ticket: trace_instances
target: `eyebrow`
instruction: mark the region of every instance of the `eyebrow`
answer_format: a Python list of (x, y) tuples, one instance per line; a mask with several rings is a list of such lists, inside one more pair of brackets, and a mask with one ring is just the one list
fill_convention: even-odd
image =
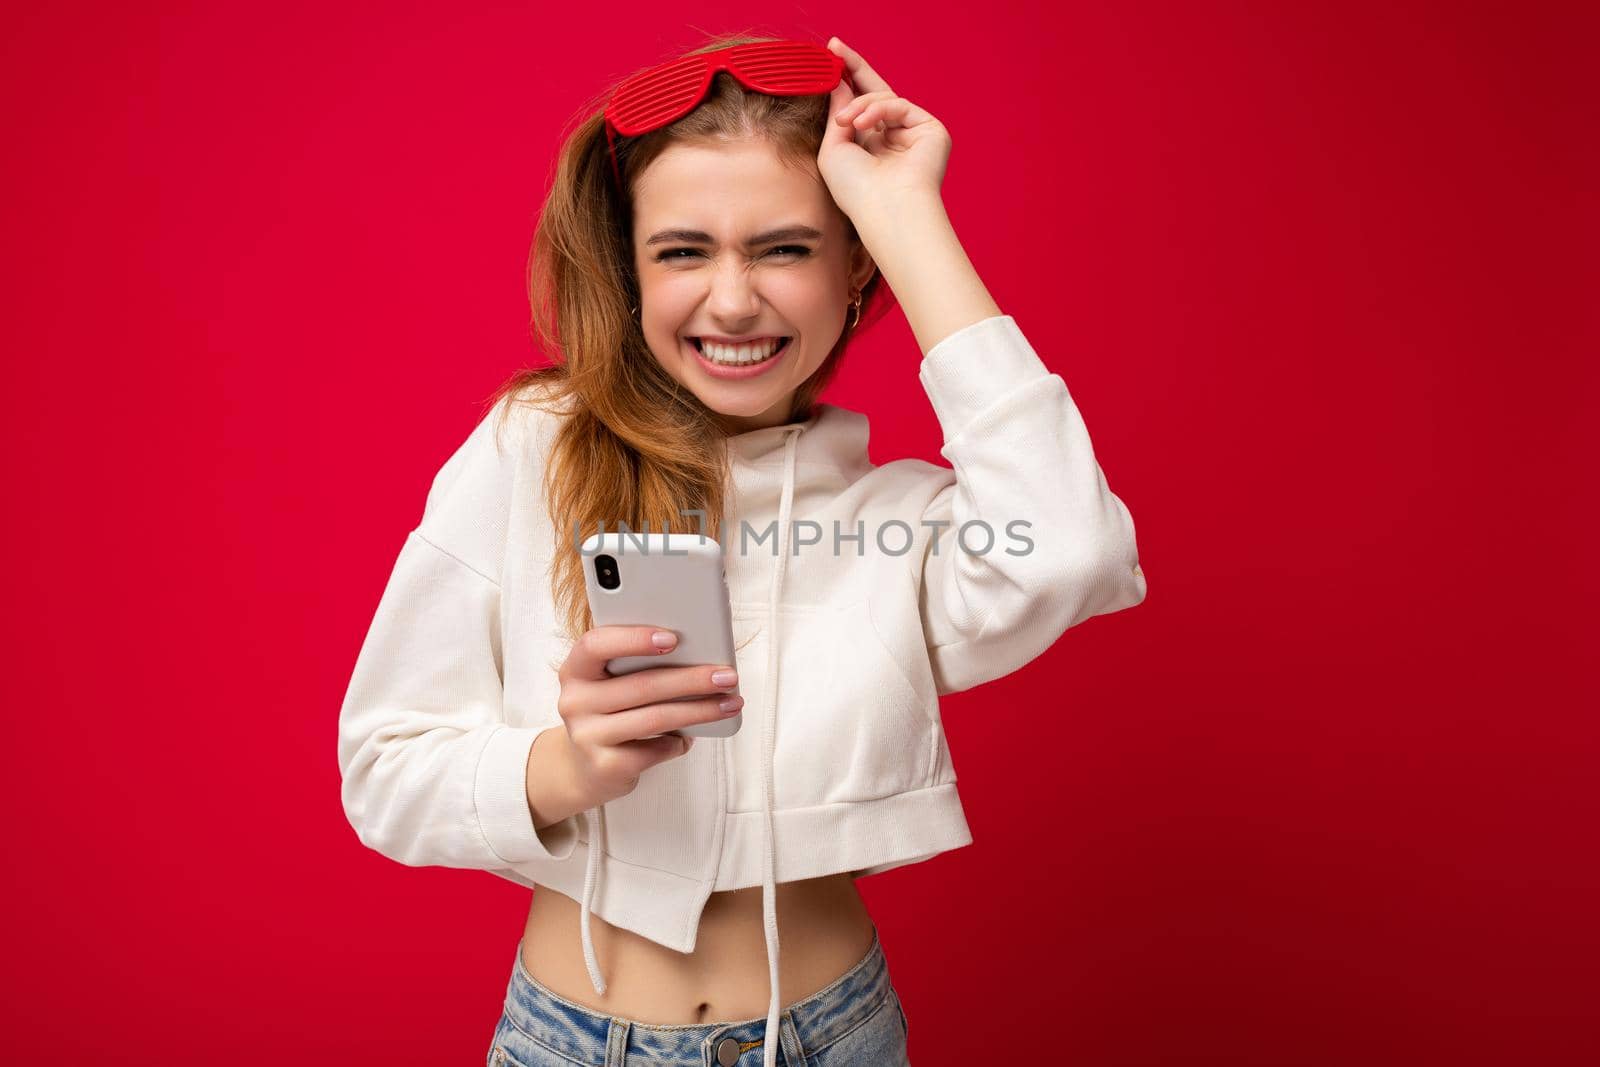
[[(754, 247), (779, 241), (805, 239), (818, 240), (824, 236), (818, 229), (804, 225), (791, 225), (770, 230), (750, 237), (746, 242), (746, 247)], [(715, 241), (710, 234), (696, 230), (675, 228), (658, 231), (645, 242), (646, 246), (675, 241), (687, 243), (715, 245)]]

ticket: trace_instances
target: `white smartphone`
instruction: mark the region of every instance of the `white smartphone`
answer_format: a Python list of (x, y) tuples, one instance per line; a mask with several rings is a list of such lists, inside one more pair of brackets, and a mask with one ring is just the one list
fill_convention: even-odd
[[(595, 625), (648, 625), (675, 631), (679, 642), (669, 653), (619, 657), (606, 662), (607, 671), (617, 676), (652, 667), (694, 665), (736, 665), (731, 610), (721, 547), (717, 540), (690, 533), (642, 533), (621, 532), (591, 535), (580, 546), (589, 604)], [(727, 719), (685, 727), (670, 733), (698, 737), (730, 737), (742, 727), (742, 710)], [(678, 700), (705, 699), (711, 692), (674, 698)], [(738, 693), (736, 687), (715, 693)]]

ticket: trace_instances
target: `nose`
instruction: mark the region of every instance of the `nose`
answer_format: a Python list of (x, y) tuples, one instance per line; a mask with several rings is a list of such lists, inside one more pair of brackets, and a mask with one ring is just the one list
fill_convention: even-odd
[(707, 301), (707, 310), (713, 321), (724, 324), (729, 333), (741, 332), (737, 324), (750, 322), (760, 316), (761, 300), (748, 271), (739, 263), (719, 264), (712, 274)]

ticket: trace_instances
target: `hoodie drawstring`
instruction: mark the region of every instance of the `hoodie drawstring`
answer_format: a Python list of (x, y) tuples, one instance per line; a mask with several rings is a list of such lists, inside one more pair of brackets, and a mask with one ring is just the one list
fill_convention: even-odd
[(763, 773), (763, 884), (762, 899), (769, 973), (770, 997), (764, 1040), (764, 1067), (775, 1067), (780, 1029), (779, 937), (776, 911), (773, 758), (777, 710), (779, 650), (779, 606), (788, 556), (788, 540), (795, 476), (795, 447), (802, 427), (797, 425), (787, 429), (785, 440), (784, 476), (778, 516), (778, 560), (773, 572), (768, 612), (768, 636), (767, 698), (763, 727), (762, 769)]
[(599, 873), (604, 808), (602, 804), (586, 810), (585, 815), (589, 846), (584, 885), (582, 890), (580, 924), (585, 963), (593, 986), (598, 995), (604, 996), (607, 987), (598, 965), (592, 939), (590, 918), (592, 900)]
[[(773, 760), (778, 692), (779, 613), (778, 609), (788, 557), (796, 459), (796, 443), (805, 426), (796, 424), (785, 427), (784, 474), (778, 514), (778, 559), (772, 574), (768, 612), (768, 655), (762, 745), (763, 827), (763, 863), (762, 906), (769, 974), (770, 998), (764, 1040), (764, 1067), (775, 1067), (780, 1031), (779, 937), (776, 910)], [(581, 905), (580, 925), (586, 966), (596, 994), (604, 996), (606, 987), (594, 950), (590, 926), (591, 904), (599, 875), (604, 812), (603, 804), (585, 811), (589, 848)]]

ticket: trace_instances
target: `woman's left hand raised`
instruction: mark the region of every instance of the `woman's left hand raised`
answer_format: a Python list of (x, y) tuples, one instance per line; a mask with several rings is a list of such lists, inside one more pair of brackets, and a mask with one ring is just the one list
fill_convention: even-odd
[(826, 46), (844, 60), (846, 77), (830, 94), (828, 125), (817, 158), (818, 168), (836, 204), (859, 226), (863, 214), (912, 194), (939, 194), (953, 141), (943, 124), (923, 108), (893, 93), (888, 84), (855, 52), (834, 36)]

